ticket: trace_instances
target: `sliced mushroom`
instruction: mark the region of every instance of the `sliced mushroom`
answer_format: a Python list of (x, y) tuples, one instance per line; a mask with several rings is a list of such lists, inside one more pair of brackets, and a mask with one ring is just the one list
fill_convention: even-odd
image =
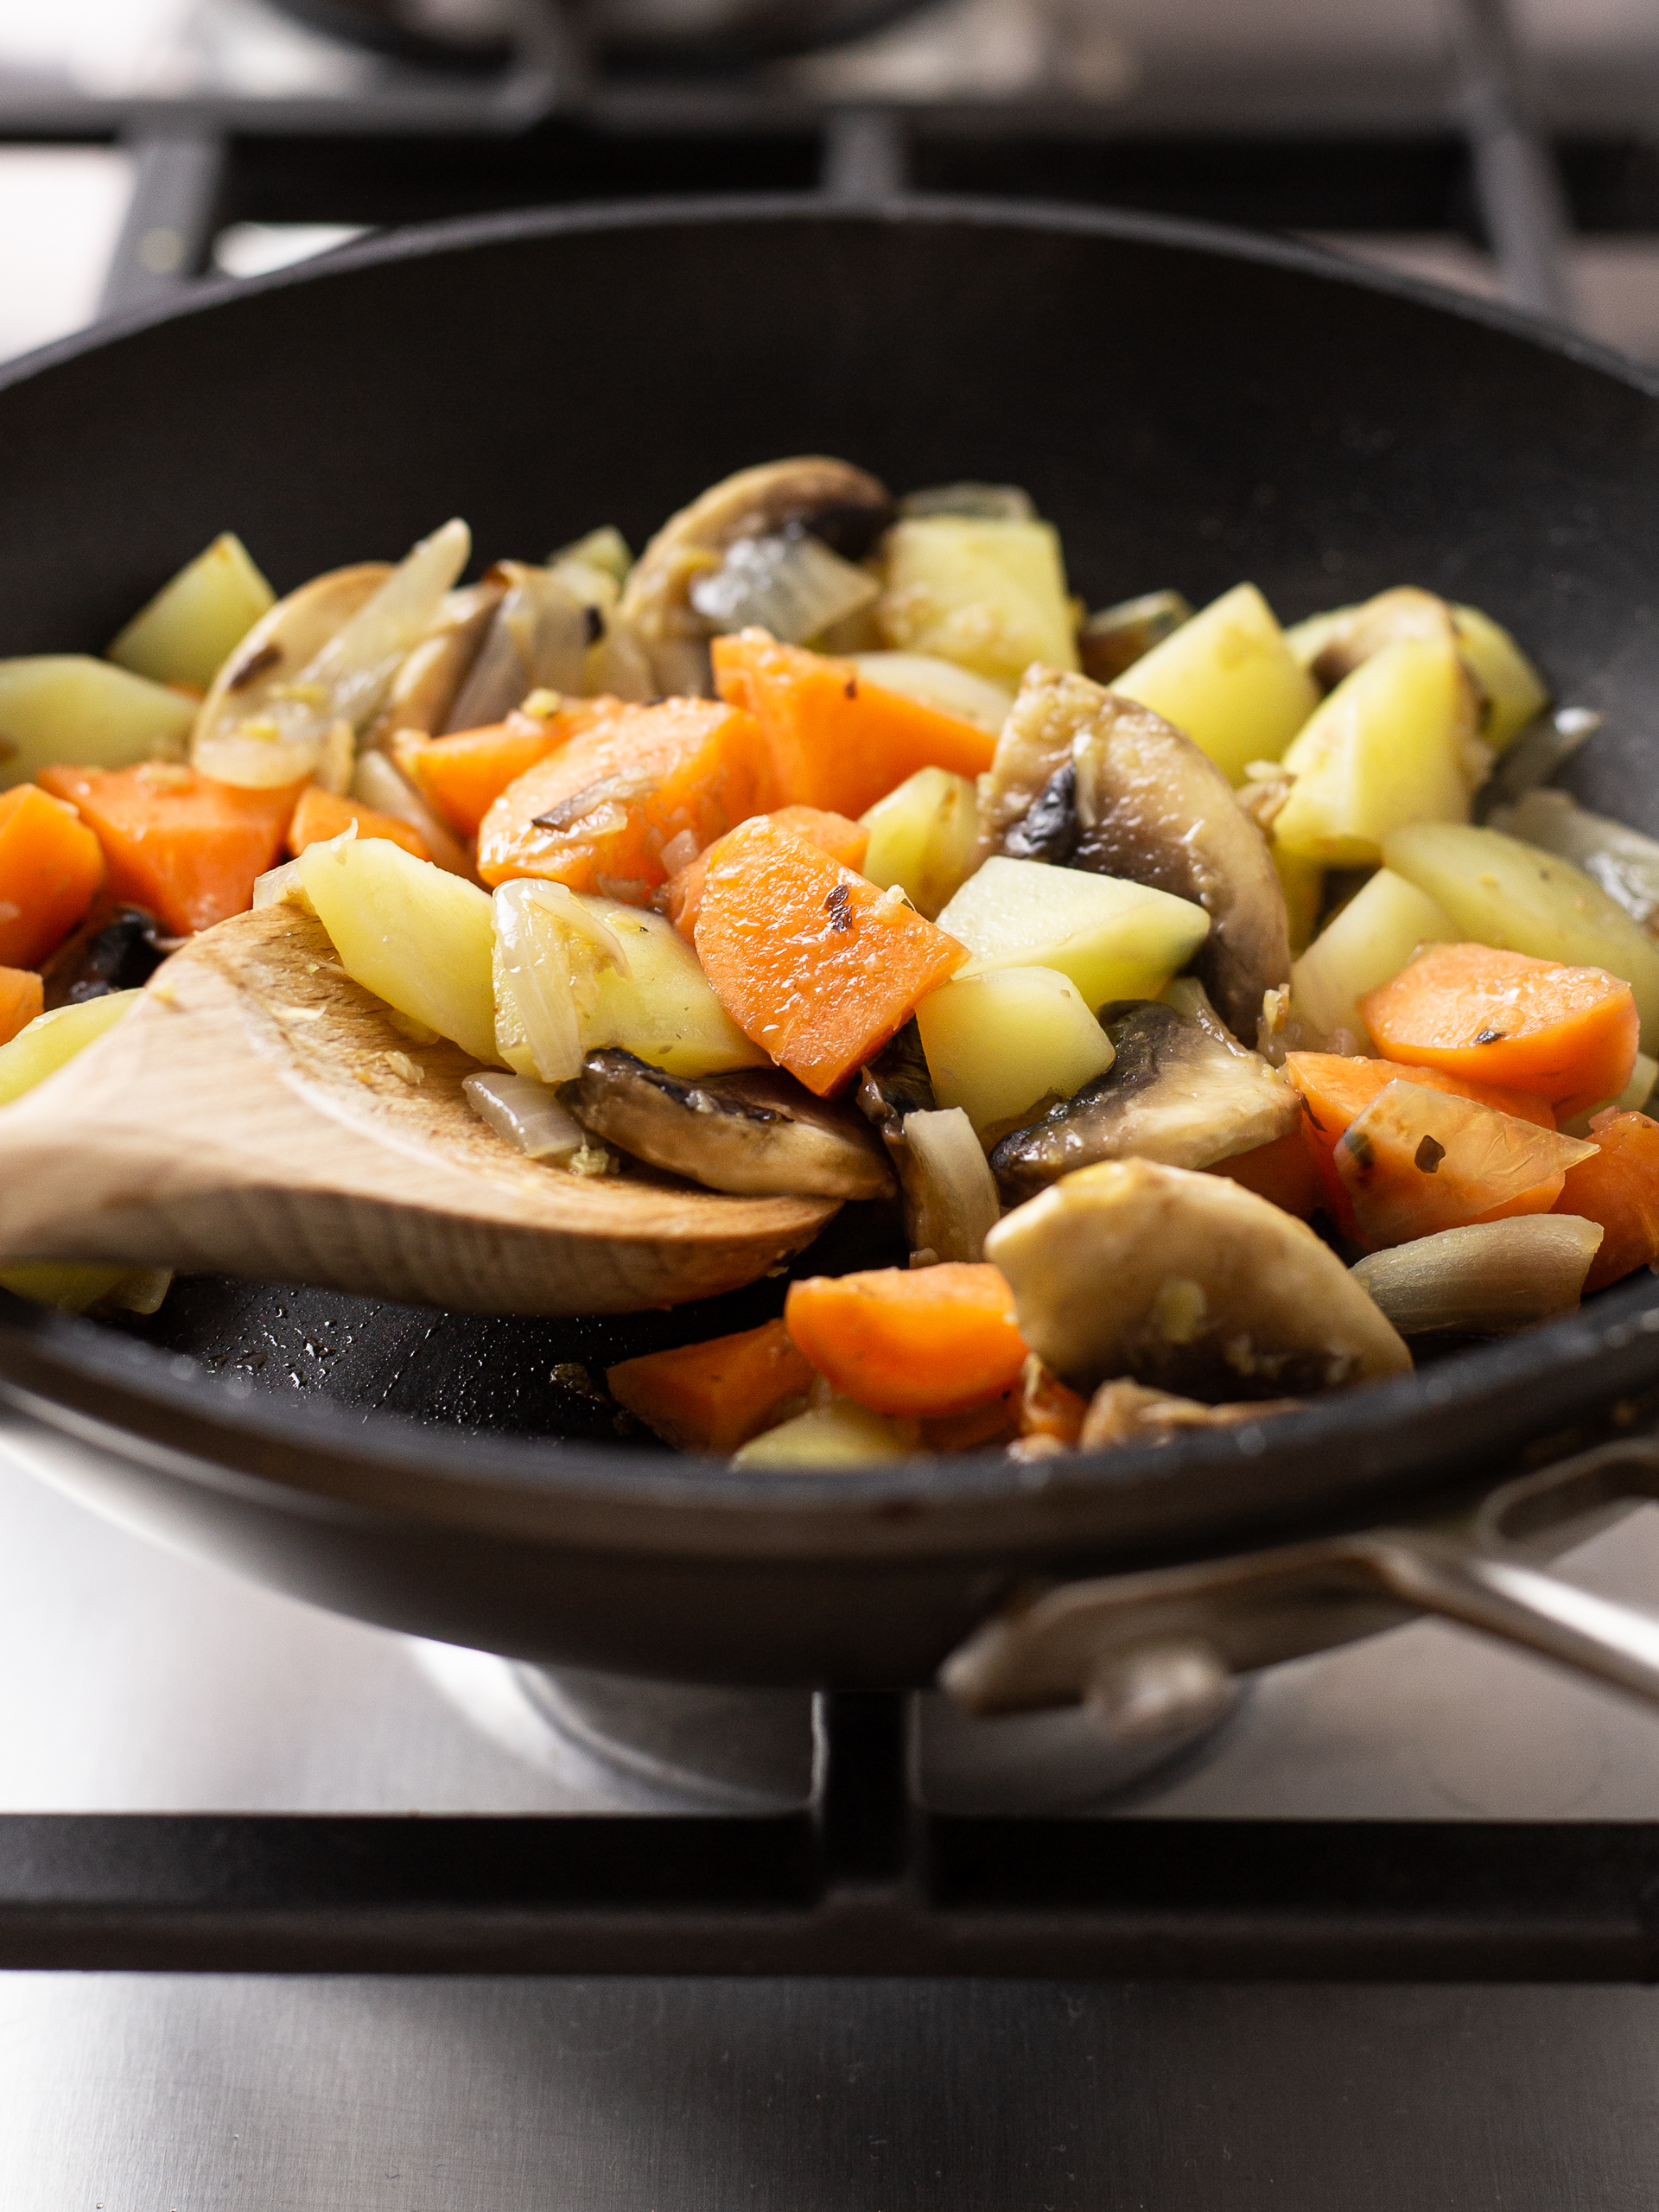
[(1079, 1449), (1095, 1450), (1169, 1444), (1192, 1432), (1232, 1427), (1299, 1409), (1303, 1401), (1289, 1398), (1211, 1405), (1152, 1389), (1126, 1378), (1103, 1383), (1089, 1405), (1077, 1440)]
[(579, 695), (583, 689), (585, 655), (601, 633), (603, 618), (587, 606), (568, 581), (552, 570), (515, 562), (494, 563), (487, 580), (499, 583), (502, 593), (480, 647), (442, 727), (456, 732), (498, 723), (536, 689)]
[(1110, 1070), (1032, 1123), (1004, 1138), (991, 1154), (991, 1170), (1007, 1204), (1020, 1203), (1074, 1169), (1098, 1161), (1135, 1157), (1198, 1170), (1284, 1135), (1297, 1124), (1300, 1095), (1265, 1059), (1239, 1045), (1216, 1020), (1186, 1019), (1171, 1005), (1141, 1001), (1105, 1021), (1117, 1055)]
[(623, 1151), (715, 1190), (744, 1194), (781, 1193), (865, 1199), (888, 1194), (893, 1180), (878, 1145), (855, 1114), (818, 1100), (781, 1070), (754, 1070), (695, 1080), (672, 1077), (620, 1049), (609, 1048), (588, 1054), (580, 1079), (564, 1096), (586, 1126)]
[(699, 695), (712, 691), (707, 644), (717, 625), (691, 607), (690, 591), (694, 580), (717, 569), (726, 549), (739, 539), (777, 536), (792, 528), (810, 532), (846, 559), (861, 558), (892, 518), (893, 499), (879, 480), (847, 462), (824, 456), (801, 456), (744, 470), (718, 483), (670, 519), (651, 541), (624, 586), (619, 613), (623, 623), (650, 656), (661, 689), (667, 693)]
[(428, 633), (406, 656), (389, 685), (384, 704), (364, 735), (364, 749), (384, 749), (399, 731), (429, 735), (445, 728), (449, 710), (478, 653), (507, 587), (504, 579), (490, 577), (478, 584), (448, 593)]
[[(995, 849), (1141, 882), (1203, 906), (1212, 926), (1195, 965), (1224, 1022), (1239, 1035), (1253, 1036), (1266, 990), (1288, 983), (1291, 957), (1285, 896), (1265, 839), (1220, 771), (1200, 749), (1153, 712), (1075, 674), (1033, 667), (1020, 689), (981, 791), (981, 858)], [(1076, 835), (1065, 825), (1068, 798)]]
[(1408, 1371), (1412, 1361), (1405, 1344), (1342, 1262), (1308, 1227), (1230, 1179), (1134, 1160), (1084, 1167), (1005, 1217), (986, 1241), (986, 1255), (1010, 1281), (1020, 1330), (1029, 1348), (1074, 1389), (1091, 1391), (1104, 1381), (1124, 1376), (1208, 1402), (1280, 1397)]
[(261, 618), (224, 664), (198, 709), (195, 726), (196, 740), (257, 714), (278, 687), (293, 683), (302, 670), (391, 576), (392, 564), (375, 562), (353, 565), (318, 575), (279, 601)]

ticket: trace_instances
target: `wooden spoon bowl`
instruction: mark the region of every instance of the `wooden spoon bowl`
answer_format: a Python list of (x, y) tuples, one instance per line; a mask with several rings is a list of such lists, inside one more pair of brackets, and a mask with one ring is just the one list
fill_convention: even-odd
[(384, 1005), (346, 976), (320, 922), (282, 902), (232, 919), (194, 939), (163, 966), (133, 1012), (58, 1072), (0, 1113), (0, 1257), (100, 1261), (304, 1283), (426, 1305), (502, 1313), (598, 1314), (674, 1305), (727, 1292), (787, 1262), (836, 1211), (827, 1198), (719, 1196), (641, 1168), (591, 1178), (525, 1159), (474, 1115), (461, 1085), (477, 1065), (452, 1043), (412, 1043)]

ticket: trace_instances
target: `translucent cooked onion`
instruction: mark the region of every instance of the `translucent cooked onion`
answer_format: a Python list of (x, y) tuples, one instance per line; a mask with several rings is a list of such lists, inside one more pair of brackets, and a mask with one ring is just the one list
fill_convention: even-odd
[(1513, 805), (1497, 808), (1489, 817), (1491, 826), (1576, 864), (1637, 922), (1651, 931), (1659, 912), (1659, 843), (1620, 823), (1581, 808), (1565, 792), (1541, 789), (1531, 791)]
[(263, 874), (255, 880), (251, 904), (254, 910), (289, 900), (308, 912), (315, 912), (302, 883), (297, 861), (290, 860)]
[(1579, 1217), (1549, 1212), (1442, 1230), (1364, 1258), (1351, 1271), (1402, 1336), (1446, 1331), (1484, 1335), (1506, 1334), (1576, 1308), (1585, 1278), (1604, 1236), (1601, 1225)]
[(446, 731), (462, 731), (499, 722), (538, 687), (561, 693), (581, 693), (589, 637), (588, 609), (567, 579), (551, 571), (513, 565), (509, 571), (513, 581), (494, 615), (480, 652), (445, 720)]
[[(239, 715), (232, 695), (213, 726), (198, 730), (192, 750), (193, 764), (207, 777), (247, 787), (270, 788), (316, 772), (330, 747), (331, 782), (344, 785), (340, 754), (349, 754), (351, 735), (368, 722), (405, 656), (427, 632), (469, 556), (471, 536), (465, 523), (454, 519), (416, 545), (382, 585), (289, 682), (266, 692), (251, 714)], [(344, 726), (346, 741), (334, 734)]]
[(356, 760), (350, 794), (369, 807), (408, 823), (421, 835), (432, 861), (445, 871), (476, 880), (467, 852), (445, 823), (442, 823), (391, 759), (383, 753), (366, 751)]
[(531, 1077), (515, 1073), (490, 1073), (467, 1077), (462, 1089), (474, 1110), (497, 1133), (531, 1159), (565, 1159), (588, 1147), (588, 1133), (545, 1085)]
[(902, 1170), (907, 1224), (913, 1248), (941, 1262), (978, 1262), (982, 1257), (984, 1238), (1001, 1217), (998, 1193), (983, 1150), (964, 1109), (913, 1112), (904, 1118), (901, 1133), (910, 1155)]
[(1572, 754), (1601, 727), (1604, 717), (1593, 709), (1567, 707), (1535, 720), (1504, 752), (1482, 794), (1481, 817), (1484, 819), (1496, 806), (1515, 803), (1534, 788), (1546, 784)]
[(1479, 1103), (1400, 1079), (1389, 1083), (1350, 1126), (1335, 1147), (1335, 1163), (1352, 1201), (1360, 1239), (1372, 1248), (1384, 1248), (1474, 1222), (1479, 1216), (1541, 1185), (1595, 1152), (1596, 1145), (1561, 1135)]
[(688, 591), (691, 606), (718, 633), (758, 626), (785, 643), (802, 643), (873, 602), (880, 589), (874, 577), (841, 558), (810, 533), (738, 538), (726, 548), (719, 566), (696, 577)]
[(601, 974), (608, 967), (627, 976), (629, 958), (620, 939), (564, 886), (523, 878), (499, 887), (493, 897), (496, 1041), (502, 1058), (515, 1072), (553, 1084), (573, 1079), (581, 1073), (585, 1050), (584, 1023), (599, 1005)]

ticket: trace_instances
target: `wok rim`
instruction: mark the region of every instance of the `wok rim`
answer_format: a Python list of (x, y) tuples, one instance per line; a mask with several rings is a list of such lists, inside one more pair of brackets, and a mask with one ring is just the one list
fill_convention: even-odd
[[(1113, 1548), (1126, 1504), (1165, 1497), (1177, 1476), (1225, 1476), (1230, 1503), (1166, 1528), (1152, 1549), (1191, 1557), (1274, 1529), (1356, 1526), (1395, 1501), (1445, 1488), (1446, 1453), (1427, 1432), (1500, 1398), (1529, 1411), (1533, 1431), (1560, 1427), (1658, 1378), (1659, 1285), (1645, 1280), (1615, 1287), (1573, 1316), (1418, 1372), (1313, 1402), (1304, 1411), (1172, 1446), (1069, 1455), (1024, 1466), (986, 1452), (785, 1475), (709, 1457), (429, 1427), (408, 1417), (312, 1397), (282, 1398), (168, 1351), (0, 1293), (0, 1398), (60, 1432), (216, 1487), (270, 1489), (297, 1504), (390, 1510), (424, 1520), (492, 1522), (548, 1537), (569, 1537), (572, 1511), (606, 1547), (658, 1554), (709, 1548), (794, 1551), (839, 1524), (860, 1552), (1010, 1554), (1010, 1509), (1031, 1507), (1029, 1548)], [(1659, 370), (1518, 309), (1286, 238), (1174, 217), (1042, 202), (914, 194), (867, 206), (836, 204), (812, 193), (632, 200), (467, 217), (385, 232), (256, 279), (203, 279), (184, 298), (134, 310), (0, 365), (0, 393), (149, 330), (294, 288), (349, 280), (358, 271), (531, 238), (720, 224), (964, 225), (1106, 238), (1282, 270), (1495, 330), (1659, 399)], [(1306, 1475), (1313, 1452), (1344, 1459), (1339, 1477)], [(1260, 1482), (1281, 1456), (1303, 1472), (1296, 1483)]]

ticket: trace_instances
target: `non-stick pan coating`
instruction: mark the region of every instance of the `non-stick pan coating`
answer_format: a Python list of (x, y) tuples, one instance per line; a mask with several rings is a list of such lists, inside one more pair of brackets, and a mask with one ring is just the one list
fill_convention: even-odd
[[(868, 214), (756, 204), (506, 218), (393, 239), (43, 355), (0, 378), (0, 653), (99, 647), (162, 577), (223, 527), (238, 530), (281, 589), (342, 560), (393, 555), (449, 512), (468, 517), (482, 556), (536, 556), (603, 520), (639, 542), (669, 510), (731, 467), (796, 450), (842, 453), (904, 486), (966, 475), (1024, 484), (1063, 532), (1075, 588), (1093, 605), (1167, 582), (1198, 601), (1249, 575), (1287, 619), (1408, 579), (1487, 607), (1539, 657), (1562, 698), (1604, 708), (1610, 721), (1567, 779), (1586, 802), (1659, 832), (1659, 408), (1651, 380), (1606, 355), (1286, 248), (1141, 219), (932, 203)], [(58, 1477), (147, 1526), (345, 1611), (525, 1655), (740, 1680), (916, 1681), (1015, 1576), (1179, 1554), (1375, 1516), (1482, 1469), (1659, 1376), (1659, 1287), (1645, 1274), (1554, 1327), (1274, 1423), (1168, 1449), (1020, 1471), (988, 1458), (816, 1477), (747, 1476), (612, 1441), (612, 1415), (572, 1371), (775, 1311), (777, 1283), (705, 1309), (589, 1325), (485, 1320), (264, 1287), (181, 1284), (154, 1323), (119, 1330), (4, 1306), (0, 1376), (15, 1402), (102, 1449), (63, 1455)], [(846, 1255), (879, 1252), (890, 1227), (868, 1216), (835, 1231)]]

